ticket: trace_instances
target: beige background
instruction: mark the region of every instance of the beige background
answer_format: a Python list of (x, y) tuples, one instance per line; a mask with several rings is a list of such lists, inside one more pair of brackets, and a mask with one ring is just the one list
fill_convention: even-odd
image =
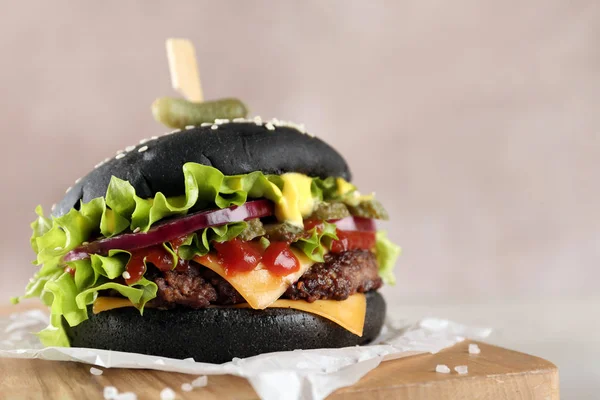
[(501, 296), (595, 292), (600, 274), (600, 140), (600, 3), (593, 1), (570, 2), (541, 0), (530, 2), (448, 2), (444, 1), (336, 2), (131, 2), (10, 2), (0, 15), (0, 111), (0, 130), (3, 139), (1, 208), (4, 214), (0, 256), (5, 274), (0, 286), (6, 294), (17, 295), (33, 270), (27, 241), (34, 208), (39, 203), (49, 208), (73, 181), (116, 150), (166, 130), (153, 121), (149, 107), (155, 96), (172, 95), (163, 41), (168, 36), (189, 37), (196, 43), (206, 97), (239, 96), (249, 104), (254, 114), (302, 122), (346, 155), (361, 190), (375, 191), (390, 211), (393, 223), (387, 225), (392, 237), (406, 249), (397, 269), (399, 284), (387, 293), (400, 297)]
[(600, 379), (597, 315), (600, 268), (600, 4), (597, 0), (465, 1), (183, 1), (24, 1), (0, 1), (0, 129), (4, 151), (0, 159), (3, 227), (0, 231), (1, 292), (7, 296), (19, 294), (32, 272), (28, 235), (34, 207), (40, 203), (49, 208), (73, 181), (118, 149), (165, 130), (151, 118), (149, 106), (156, 97), (171, 94), (163, 40), (170, 36), (190, 37), (197, 46), (206, 98), (238, 96), (250, 105), (254, 114), (304, 122), (312, 132), (328, 141), (348, 157), (358, 186), (365, 192), (374, 190), (390, 211), (393, 222), (385, 225), (406, 251), (397, 267), (398, 286), (385, 289), (396, 316), (438, 315), (499, 327), (496, 342), (548, 357), (560, 366), (565, 398), (584, 398)]

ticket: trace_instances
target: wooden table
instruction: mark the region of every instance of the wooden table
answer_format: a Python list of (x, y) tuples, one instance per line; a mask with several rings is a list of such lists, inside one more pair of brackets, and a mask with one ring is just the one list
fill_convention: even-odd
[[(468, 344), (473, 342), (466, 341), (436, 354), (425, 354), (383, 363), (353, 386), (337, 390), (328, 398), (338, 400), (375, 399), (504, 399), (539, 399), (550, 400), (559, 399), (558, 370), (553, 364), (540, 358), (478, 342), (481, 351), (480, 355), (469, 355)], [(147, 370), (105, 369), (101, 376), (90, 375), (90, 365), (70, 362), (0, 358), (0, 399), (102, 399), (104, 386), (116, 386), (120, 392), (131, 391), (136, 393), (139, 399), (159, 399), (161, 390), (168, 386), (177, 392), (177, 399), (231, 399), (242, 400), (257, 399), (257, 395), (245, 379), (232, 376), (210, 376), (206, 387), (184, 392), (180, 389), (182, 384), (191, 382), (194, 376), (184, 374)], [(467, 365), (469, 372), (465, 375), (435, 373), (435, 366), (443, 363), (451, 368), (458, 365)]]

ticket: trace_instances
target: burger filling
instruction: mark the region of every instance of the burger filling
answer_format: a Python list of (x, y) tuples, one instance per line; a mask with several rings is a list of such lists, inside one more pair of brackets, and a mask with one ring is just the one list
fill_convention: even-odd
[[(378, 268), (375, 255), (367, 250), (352, 250), (339, 253), (330, 253), (325, 256), (324, 262), (315, 264), (297, 281), (290, 286), (280, 298), (294, 300), (304, 300), (312, 303), (317, 300), (345, 300), (350, 296), (356, 293), (362, 293), (380, 288), (383, 283), (378, 274)], [(223, 278), (211, 270), (191, 261), (186, 267), (173, 270), (161, 271), (151, 266), (146, 274), (147, 278), (155, 282), (158, 286), (157, 297), (149, 302), (149, 306), (164, 308), (169, 308), (180, 306), (195, 308), (205, 308), (212, 305), (229, 305), (245, 303), (244, 297)]]
[[(188, 162), (183, 168), (186, 195), (170, 198), (158, 193), (151, 199), (139, 198), (129, 183), (113, 177), (104, 198), (96, 198), (61, 216), (46, 217), (38, 206), (38, 218), (33, 224), (32, 247), (37, 255), (36, 263), (41, 267), (30, 283), (24, 297), (40, 297), (51, 309), (51, 325), (39, 335), (45, 345), (69, 346), (63, 323), (74, 326), (88, 319), (88, 307), (105, 298), (120, 300), (119, 306), (131, 305), (143, 312), (144, 307), (164, 308), (183, 307), (197, 309), (216, 306), (246, 306), (259, 309), (281, 305), (313, 312), (310, 304), (330, 301), (365, 308), (364, 301), (345, 302), (361, 293), (380, 288), (383, 283), (394, 283), (392, 269), (400, 249), (390, 242), (381, 231), (376, 231), (374, 220), (388, 218), (385, 209), (371, 196), (361, 196), (354, 186), (340, 178), (319, 179), (296, 173), (265, 175), (260, 172), (227, 177), (213, 167)], [(315, 314), (327, 316), (324, 310), (332, 308), (329, 302)], [(352, 332), (360, 334), (360, 326)]]

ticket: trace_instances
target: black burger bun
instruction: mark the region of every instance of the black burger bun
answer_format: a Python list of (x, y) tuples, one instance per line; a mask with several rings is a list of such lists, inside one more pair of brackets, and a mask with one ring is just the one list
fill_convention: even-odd
[(169, 310), (145, 309), (143, 317), (134, 307), (115, 309), (94, 314), (88, 309), (89, 319), (74, 327), (70, 327), (65, 323), (72, 346), (138, 353), (180, 359), (192, 357), (196, 362), (222, 363), (230, 361), (235, 357), (244, 358), (264, 353), (300, 349), (335, 348), (367, 344), (378, 336), (384, 323), (386, 305), (382, 296), (373, 290), (366, 294), (367, 308), (363, 336), (357, 336), (338, 325), (323, 317), (297, 310), (272, 308), (261, 310), (238, 308), (209, 308), (196, 310), (181, 308)]
[(138, 144), (96, 166), (90, 173), (78, 181), (55, 207), (52, 215), (57, 216), (65, 214), (73, 208), (77, 208), (80, 201), (87, 202), (95, 198), (104, 196), (112, 176), (129, 181), (135, 189), (138, 196), (151, 199), (158, 191), (167, 196), (176, 196), (184, 194), (184, 185), (182, 168), (185, 163), (192, 162), (215, 167), (226, 175), (233, 175), (261, 171), (267, 174), (280, 174), (288, 172), (298, 172), (314, 177), (341, 177), (349, 181), (352, 177), (344, 159), (337, 151), (321, 140), (300, 131), (292, 127), (278, 126), (270, 131), (265, 124), (233, 123), (217, 124), (218, 129), (213, 129), (209, 126), (203, 127), (195, 127), (152, 139), (142, 141)]

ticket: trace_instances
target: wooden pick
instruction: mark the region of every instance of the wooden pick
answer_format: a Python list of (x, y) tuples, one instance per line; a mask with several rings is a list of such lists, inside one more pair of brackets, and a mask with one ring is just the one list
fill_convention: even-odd
[(194, 102), (203, 102), (203, 97), (199, 74), (194, 47), (191, 41), (187, 39), (173, 38), (169, 38), (166, 42), (166, 46), (170, 72), (171, 75), (172, 87), (181, 94), (188, 100)]

